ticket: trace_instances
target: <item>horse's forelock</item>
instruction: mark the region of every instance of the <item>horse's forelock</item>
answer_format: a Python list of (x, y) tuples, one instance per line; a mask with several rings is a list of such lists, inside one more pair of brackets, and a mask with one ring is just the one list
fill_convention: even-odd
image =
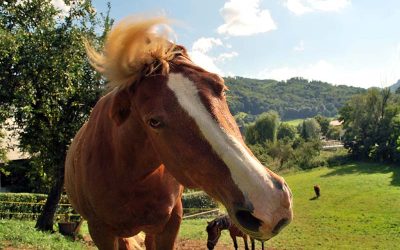
[(139, 19), (130, 17), (123, 20), (116, 25), (108, 34), (102, 54), (98, 52), (87, 43), (85, 43), (88, 58), (93, 67), (102, 74), (109, 80), (109, 87), (127, 87), (142, 78), (151, 75), (155, 73), (164, 75), (169, 73), (169, 62), (178, 55), (182, 55), (188, 57), (186, 51), (183, 46), (176, 45), (168, 40), (170, 29), (166, 29), (164, 33), (156, 33), (154, 28), (158, 25), (165, 25), (169, 22), (167, 18)]

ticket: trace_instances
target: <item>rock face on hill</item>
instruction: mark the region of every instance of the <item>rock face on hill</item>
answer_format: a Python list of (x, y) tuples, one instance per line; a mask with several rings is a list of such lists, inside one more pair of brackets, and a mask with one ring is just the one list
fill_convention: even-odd
[(364, 92), (365, 89), (341, 85), (336, 86), (325, 82), (317, 81), (311, 81), (301, 78), (293, 78), (285, 81), (265, 80), (261, 80), (239, 77), (226, 77), (225, 82), (229, 89), (227, 96), (231, 111), (235, 115), (242, 112), (252, 115), (257, 115), (270, 110), (274, 110), (278, 112), (281, 118), (286, 120), (293, 119), (312, 117), (318, 114), (329, 117), (337, 115), (338, 111), (351, 96)]

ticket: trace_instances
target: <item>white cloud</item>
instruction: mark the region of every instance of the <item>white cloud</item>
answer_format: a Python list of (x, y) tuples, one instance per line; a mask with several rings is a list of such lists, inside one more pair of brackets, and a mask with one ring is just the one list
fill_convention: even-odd
[(64, 0), (51, 0), (51, 2), (55, 8), (61, 11), (60, 15), (62, 16), (66, 16), (68, 13), (71, 7), (71, 6), (65, 4)]
[(224, 24), (218, 27), (217, 31), (221, 34), (225, 34), (235, 36), (246, 36), (270, 31), (276, 29), (277, 27), (271, 16), (269, 10), (265, 9), (261, 10), (259, 4), (260, 0), (230, 0), (226, 2), (220, 12), (225, 22)]
[(311, 80), (318, 80), (328, 82), (337, 85), (341, 84), (345, 85), (349, 85), (367, 88), (372, 86), (385, 87), (400, 79), (400, 73), (394, 74), (382, 68), (378, 69), (376, 68), (348, 69), (348, 68), (335, 65), (325, 60), (320, 60), (318, 62), (304, 66), (292, 67), (287, 66), (278, 68), (268, 69), (268, 68), (260, 72), (256, 77), (260, 79), (265, 79), (286, 80), (295, 77), (302, 77)]
[(225, 53), (220, 54), (216, 59), (218, 61), (224, 62), (225, 61), (229, 59), (233, 59), (231, 58), (238, 56), (238, 53), (234, 51), (233, 52)]
[(210, 49), (216, 45), (221, 46), (223, 44), (221, 40), (216, 38), (209, 38), (201, 37), (201, 38), (194, 42), (193, 47), (192, 45), (192, 50), (197, 51), (199, 51), (205, 53), (209, 51)]
[(284, 1), (284, 5), (292, 12), (297, 15), (301, 15), (306, 13), (318, 11), (327, 11), (325, 12), (334, 11), (338, 11), (347, 7), (351, 4), (351, 0), (282, 0)]
[(208, 71), (219, 74), (219, 75), (223, 75), (223, 73), (221, 69), (215, 64), (216, 59), (206, 54), (199, 51), (192, 51), (189, 53), (192, 60), (198, 65), (202, 67)]
[[(50, 2), (56, 9), (60, 11), (59, 16), (61, 17), (65, 17), (69, 12), (71, 8), (71, 6), (66, 4), (64, 1), (65, 0), (51, 0), (51, 2)], [(17, 0), (15, 4), (17, 5), (21, 5), (26, 4), (24, 3), (30, 0)]]
[(213, 48), (217, 47), (216, 46), (224, 48), (231, 48), (231, 47), (224, 45), (220, 39), (214, 38), (208, 38), (202, 37), (193, 43), (192, 49), (189, 53), (192, 60), (197, 64), (207, 70), (211, 72), (219, 74), (223, 76), (226, 75), (217, 65), (217, 63), (222, 63), (238, 55), (238, 53), (234, 51), (222, 53), (217, 56), (213, 56), (209, 54)]
[(301, 52), (305, 50), (304, 43), (304, 41), (302, 40), (292, 49), (296, 52)]

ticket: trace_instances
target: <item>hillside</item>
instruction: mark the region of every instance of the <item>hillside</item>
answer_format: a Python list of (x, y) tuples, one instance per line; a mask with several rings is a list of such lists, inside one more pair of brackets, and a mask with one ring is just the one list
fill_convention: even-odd
[(293, 78), (286, 81), (265, 80), (261, 80), (239, 77), (226, 77), (225, 82), (229, 89), (228, 96), (228, 101), (233, 114), (243, 112), (254, 115), (260, 114), (269, 110), (274, 110), (278, 111), (282, 119), (286, 120), (311, 117), (320, 114), (329, 117), (336, 116), (338, 111), (351, 96), (365, 91), (365, 89), (341, 85), (335, 86), (325, 82), (317, 81), (311, 81), (301, 78)]
[(399, 87), (400, 89), (400, 78), (397, 82), (397, 83), (394, 84), (389, 87), (392, 92), (395, 92)]

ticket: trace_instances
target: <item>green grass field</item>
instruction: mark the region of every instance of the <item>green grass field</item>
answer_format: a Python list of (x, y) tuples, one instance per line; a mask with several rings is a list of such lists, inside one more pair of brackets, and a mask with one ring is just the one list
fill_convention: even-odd
[[(293, 222), (277, 236), (265, 244), (276, 249), (386, 249), (400, 249), (400, 167), (395, 168), (378, 164), (358, 163), (332, 168), (322, 168), (309, 171), (296, 173), (285, 176), (286, 180), (291, 188), (294, 196), (294, 210), (295, 216)], [(197, 220), (195, 221), (186, 221), (181, 228), (181, 237), (205, 239), (207, 234), (203, 231), (207, 222)], [(314, 195), (313, 186), (318, 183), (321, 188), (321, 198), (313, 199)], [(228, 233), (225, 232), (222, 241), (229, 243)]]
[(293, 120), (283, 121), (283, 123), (285, 123), (291, 126), (296, 127), (305, 120), (303, 119), (295, 119)]
[[(287, 174), (285, 178), (292, 190), (294, 197), (294, 210), (295, 216), (293, 222), (277, 236), (265, 244), (275, 249), (399, 249), (400, 243), (400, 167), (391, 167), (378, 164), (358, 163), (330, 168), (323, 168), (302, 172)], [(10, 246), (16, 247), (21, 246), (33, 249), (88, 249), (80, 242), (74, 242), (66, 239), (57, 233), (49, 235), (37, 232), (33, 229), (34, 222), (25, 222), (5, 220), (0, 220), (0, 249)], [(185, 220), (182, 225), (179, 236), (182, 239), (197, 239), (206, 242), (206, 236), (205, 228), (207, 224), (205, 219), (197, 219), (195, 220)], [(320, 199), (314, 199), (313, 184), (319, 184), (321, 188), (321, 195)], [(230, 243), (228, 233), (224, 232), (221, 242)]]

